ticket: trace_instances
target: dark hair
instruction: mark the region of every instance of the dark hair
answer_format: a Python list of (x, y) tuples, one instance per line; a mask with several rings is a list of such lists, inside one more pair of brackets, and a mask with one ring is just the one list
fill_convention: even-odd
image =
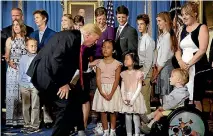
[(118, 7), (116, 11), (116, 15), (119, 14), (126, 14), (128, 17), (129, 13), (128, 8), (123, 5), (122, 5)]
[(149, 19), (149, 16), (146, 14), (141, 14), (137, 16), (137, 22), (139, 20), (143, 20), (147, 26), (150, 22)]
[(133, 66), (134, 69), (138, 68), (137, 67), (137, 62), (136, 64), (137, 60), (137, 54), (133, 53), (135, 52), (127, 51), (129, 52), (124, 53), (123, 58), (123, 60), (125, 60), (125, 56), (129, 55), (130, 56), (132, 60), (134, 65)]
[(14, 40), (17, 34), (15, 33), (14, 28), (14, 22), (17, 21), (20, 27), (21, 31), (21, 36), (24, 37), (25, 37), (27, 32), (26, 31), (26, 27), (23, 21), (24, 20), (17, 20), (15, 19), (12, 23), (12, 34), (11, 39)]
[(115, 49), (115, 41), (111, 39), (105, 39), (102, 44), (103, 47), (104, 43), (108, 42), (112, 44), (113, 48), (114, 51)]
[(10, 11), (16, 10), (20, 12), (22, 16), (23, 14), (23, 13), (21, 9), (19, 8), (12, 8), (12, 10)]
[(46, 19), (46, 23), (45, 21), (46, 25), (49, 19), (48, 13), (44, 10), (37, 10), (35, 11), (34, 11), (33, 15), (38, 14), (40, 14), (44, 20), (45, 17)]
[(115, 45), (115, 41), (110, 39), (105, 39), (102, 44), (102, 48), (105, 42), (106, 44), (107, 42), (112, 44), (113, 49), (113, 53), (112, 57), (115, 58), (116, 58)]
[(76, 15), (73, 20), (74, 20), (74, 23), (77, 23), (82, 22), (83, 26), (84, 24), (84, 17), (79, 15)]
[(103, 7), (98, 7), (97, 9), (96, 7), (95, 13), (95, 17), (97, 17), (103, 15), (107, 16), (107, 10)]

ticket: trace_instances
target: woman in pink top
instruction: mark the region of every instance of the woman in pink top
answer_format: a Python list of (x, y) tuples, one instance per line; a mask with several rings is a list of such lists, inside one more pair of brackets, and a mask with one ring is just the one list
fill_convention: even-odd
[[(122, 99), (121, 98), (119, 83), (121, 67), (121, 63), (113, 58), (112, 56), (114, 51), (114, 44), (113, 40), (105, 40), (102, 47), (102, 51), (104, 58), (105, 59), (100, 60), (98, 64), (97, 63), (96, 73), (96, 77), (97, 87), (98, 87), (95, 93), (92, 109), (98, 112), (101, 112), (101, 118), (102, 124), (104, 131), (104, 135), (102, 136), (116, 136), (115, 130), (116, 126), (116, 116), (115, 112), (120, 112), (121, 110)], [(107, 113), (110, 113), (110, 117), (111, 127), (110, 133), (109, 134), (107, 118)]]
[(140, 134), (140, 128), (139, 130), (140, 124), (140, 119), (139, 114), (143, 114), (147, 111), (145, 103), (144, 98), (141, 92), (142, 86), (143, 75), (144, 75), (141, 71), (137, 70), (134, 69), (134, 65), (135, 63), (136, 57), (134, 53), (128, 52), (125, 56), (124, 64), (128, 69), (120, 74), (122, 78), (121, 89), (122, 99), (124, 104), (122, 106), (122, 112), (125, 113), (125, 118), (126, 126), (127, 136), (132, 136), (132, 116), (133, 118), (135, 129), (135, 136), (139, 136)]

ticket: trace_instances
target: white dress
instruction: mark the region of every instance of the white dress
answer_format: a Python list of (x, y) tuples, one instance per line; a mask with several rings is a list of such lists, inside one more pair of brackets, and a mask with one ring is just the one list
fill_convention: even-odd
[[(113, 95), (111, 100), (109, 101), (104, 98), (100, 93), (97, 87), (94, 97), (92, 108), (92, 110), (94, 110), (98, 112), (109, 112), (113, 113), (116, 112), (120, 112), (121, 110), (122, 101), (121, 96), (120, 89), (119, 85), (118, 85)], [(119, 61), (115, 60), (112, 63), (108, 64), (104, 63), (103, 59), (102, 61), (101, 59), (98, 65), (97, 63), (97, 67), (101, 69), (101, 83), (102, 91), (106, 94), (110, 94), (112, 90), (113, 84), (115, 80), (115, 73), (116, 69), (122, 64)]]
[[(125, 90), (121, 90), (122, 95), (122, 99), (125, 100), (131, 100), (133, 97), (137, 89), (139, 80), (142, 80), (143, 74), (142, 72), (138, 70), (129, 71), (125, 70), (127, 71), (124, 71), (120, 74), (123, 82), (124, 82)], [(131, 107), (123, 103), (122, 108), (122, 113), (132, 113), (143, 114), (147, 112), (146, 106), (145, 103), (144, 98), (141, 92), (140, 92), (138, 96), (136, 97), (135, 101)]]
[[(186, 63), (187, 63), (193, 58), (195, 51), (196, 53), (199, 49), (192, 40), (191, 35), (191, 33), (190, 33), (180, 42), (180, 46), (181, 48), (183, 53), (182, 56), (182, 60)], [(189, 81), (186, 85), (190, 94), (189, 100), (193, 100), (194, 87), (194, 83), (195, 69), (195, 65), (192, 65), (189, 70)]]

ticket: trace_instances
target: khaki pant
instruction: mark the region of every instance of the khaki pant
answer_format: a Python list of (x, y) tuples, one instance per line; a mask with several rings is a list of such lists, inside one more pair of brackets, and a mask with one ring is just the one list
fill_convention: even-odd
[[(23, 115), (25, 123), (25, 126), (28, 127), (30, 126), (34, 128), (39, 128), (40, 123), (39, 118), (40, 120), (39, 116), (40, 112), (40, 105), (39, 101), (38, 90), (35, 88), (30, 88), (20, 87), (21, 94), (22, 100), (22, 105)], [(31, 116), (30, 113), (30, 106), (31, 108)]]
[[(145, 86), (142, 87), (142, 94), (144, 98), (146, 107), (147, 109), (147, 114), (151, 113), (150, 102), (151, 89), (152, 85), (151, 87), (150, 82), (152, 75), (152, 68), (151, 68), (148, 73), (144, 81)], [(143, 68), (139, 69), (142, 71), (143, 71)]]

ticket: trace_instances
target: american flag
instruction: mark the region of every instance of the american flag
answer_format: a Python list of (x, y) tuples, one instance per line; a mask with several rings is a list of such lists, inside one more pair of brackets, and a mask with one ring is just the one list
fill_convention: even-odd
[(107, 25), (111, 27), (114, 27), (115, 23), (114, 18), (113, 3), (112, 1), (108, 1), (107, 4)]
[[(176, 34), (177, 38), (179, 38), (180, 30), (183, 25), (183, 21), (181, 15), (181, 6), (180, 1), (172, 1), (171, 4), (170, 8), (170, 12), (171, 18), (174, 23), (173, 25), (174, 27), (174, 31)], [(175, 22), (174, 20), (175, 18)]]

